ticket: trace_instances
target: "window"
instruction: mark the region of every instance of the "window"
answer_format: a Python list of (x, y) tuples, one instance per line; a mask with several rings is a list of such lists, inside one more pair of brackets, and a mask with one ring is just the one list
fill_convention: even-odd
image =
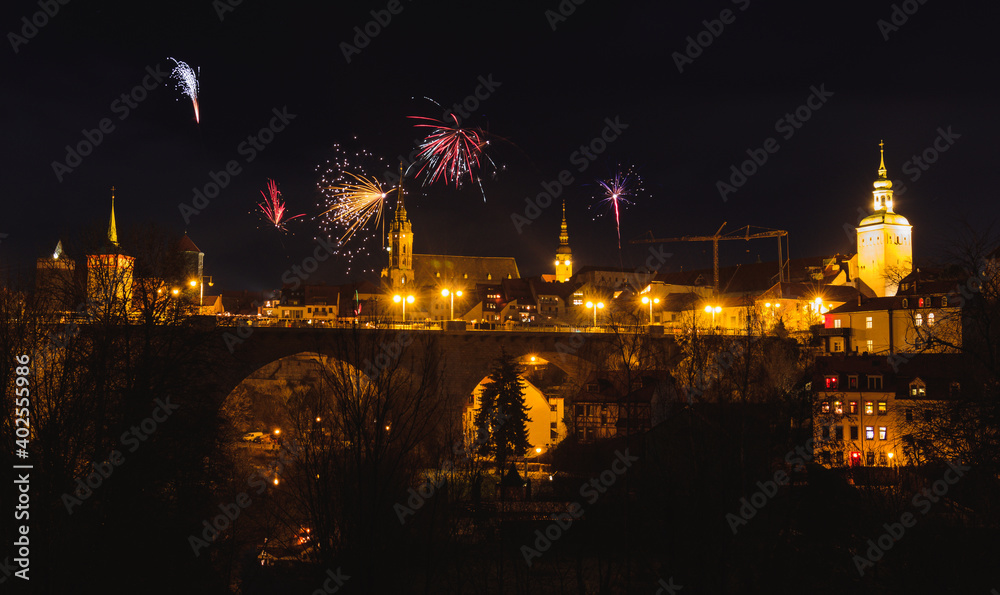
[(838, 441), (838, 442), (843, 440), (843, 430), (842, 426), (833, 426), (833, 433), (832, 437), (834, 441)]
[(868, 390), (882, 390), (883, 387), (882, 376), (877, 376), (871, 375), (867, 377), (867, 384)]
[(865, 433), (866, 439), (870, 440), (874, 440), (874, 427), (872, 426), (866, 426), (865, 429)]
[(843, 343), (838, 339), (834, 339), (831, 343), (832, 348), (831, 351), (834, 352), (839, 352), (843, 351)]
[(857, 440), (859, 436), (859, 428), (856, 426), (851, 426), (850, 429), (850, 439), (853, 440)]
[(873, 466), (875, 463), (875, 453), (874, 451), (870, 451), (866, 453), (867, 466)]
[(829, 390), (836, 390), (838, 387), (838, 376), (826, 376), (825, 381), (826, 388)]
[(834, 412), (835, 413), (839, 415), (843, 415), (843, 405), (841, 401), (838, 400), (833, 402)]
[[(858, 378), (855, 374), (855, 376), (849, 376), (849, 389), (856, 390), (858, 387)], [(852, 412), (856, 414), (856, 411)]]
[(919, 298), (918, 301), (918, 307), (922, 308), (925, 306), (925, 302), (924, 298)]
[(878, 415), (885, 415), (887, 412), (887, 402), (885, 401), (878, 401), (877, 403), (877, 407)]
[(872, 415), (874, 412), (874, 403), (871, 401), (865, 401), (864, 406), (864, 411), (865, 415)]
[(921, 379), (917, 378), (911, 382), (909, 386), (910, 392), (910, 396), (914, 398), (926, 396), (926, 389), (925, 385)]
[(830, 405), (828, 401), (823, 401), (821, 404), (821, 412), (824, 413), (829, 413), (830, 411)]
[(874, 352), (873, 345), (873, 340), (869, 338), (866, 342), (866, 351), (870, 354)]
[(849, 408), (848, 410), (850, 415), (856, 415), (858, 412), (858, 401), (850, 401), (849, 404)]
[(949, 395), (953, 397), (958, 396), (961, 391), (960, 387), (960, 383), (956, 381), (952, 381), (949, 386)]
[(913, 412), (912, 408), (907, 408), (905, 411), (905, 418), (907, 422), (912, 422), (913, 420)]
[(942, 296), (941, 301), (941, 307), (947, 307), (947, 296)]
[(923, 317), (921, 313), (917, 313), (915, 316), (915, 326), (919, 327), (922, 326), (923, 321)]
[(838, 319), (834, 319), (833, 324), (834, 322), (834, 328), (841, 328), (841, 321), (838, 317)]
[(821, 438), (824, 440), (829, 440), (830, 436), (830, 426), (825, 425), (821, 427)]
[(933, 412), (928, 409), (923, 411), (923, 416), (925, 424), (926, 423), (933, 421)]
[(873, 318), (872, 316), (868, 316), (867, 318), (866, 316), (866, 329), (872, 329), (873, 327)]
[(907, 298), (903, 298), (902, 301), (902, 306), (903, 308), (907, 308), (908, 306), (908, 302)]
[(927, 319), (927, 325), (930, 327), (934, 326), (935, 318), (934, 313), (929, 313)]
[(843, 451), (835, 451), (833, 454), (833, 460), (835, 464), (839, 466), (843, 465), (843, 461), (844, 455)]
[(886, 440), (887, 438), (887, 427), (883, 426), (882, 426), (880, 427), (879, 428), (879, 440)]

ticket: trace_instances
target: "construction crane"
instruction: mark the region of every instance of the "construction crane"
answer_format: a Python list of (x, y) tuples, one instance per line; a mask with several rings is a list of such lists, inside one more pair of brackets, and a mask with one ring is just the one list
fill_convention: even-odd
[[(726, 240), (748, 240), (774, 237), (778, 237), (779, 282), (784, 281), (784, 271), (788, 263), (787, 254), (787, 231), (765, 228), (754, 228), (748, 225), (737, 230), (725, 234), (721, 232), (728, 223), (724, 222), (713, 236), (687, 236), (671, 238), (654, 238), (651, 230), (647, 232), (649, 239), (638, 239), (630, 242), (634, 244), (665, 243), (670, 242), (688, 242), (711, 241), (713, 245), (713, 279), (714, 297), (719, 297), (719, 241)], [(785, 250), (783, 256), (781, 237), (785, 237)], [(756, 229), (763, 231), (754, 231)]]

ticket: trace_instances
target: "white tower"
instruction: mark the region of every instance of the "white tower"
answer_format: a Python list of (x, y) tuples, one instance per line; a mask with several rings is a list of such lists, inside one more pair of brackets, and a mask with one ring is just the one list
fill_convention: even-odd
[(898, 281), (912, 271), (912, 227), (904, 216), (893, 212), (893, 200), (892, 181), (887, 178), (887, 171), (884, 164), (884, 143), (880, 141), (880, 150), (881, 156), (878, 179), (873, 183), (874, 213), (862, 220), (857, 228), (858, 275), (861, 280), (873, 290), (878, 297), (894, 296), (898, 288)]

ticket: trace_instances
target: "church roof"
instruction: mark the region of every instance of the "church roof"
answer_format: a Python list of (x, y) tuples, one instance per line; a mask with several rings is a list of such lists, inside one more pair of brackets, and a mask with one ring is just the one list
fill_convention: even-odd
[(514, 257), (504, 257), (460, 256), (423, 254), (412, 254), (412, 264), (414, 279), (417, 284), (423, 286), (438, 285), (451, 282), (470, 287), (478, 283), (486, 284), (493, 283), (499, 284), (504, 279), (519, 279), (520, 275)]
[(910, 225), (907, 219), (902, 215), (892, 212), (888, 212), (883, 210), (872, 214), (864, 218), (859, 224), (859, 228), (867, 226), (885, 223), (886, 224), (910, 226)]

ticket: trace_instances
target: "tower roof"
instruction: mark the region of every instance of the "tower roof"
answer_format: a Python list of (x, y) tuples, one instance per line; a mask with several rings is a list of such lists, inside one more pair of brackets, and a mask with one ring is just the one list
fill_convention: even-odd
[(116, 224), (114, 208), (115, 190), (114, 186), (111, 187), (111, 211), (108, 232), (108, 239), (111, 244), (116, 247), (119, 245)]
[(201, 253), (201, 250), (199, 249), (185, 232), (185, 233), (181, 239), (178, 243), (177, 247), (178, 251), (183, 252), (196, 252)]
[(397, 221), (407, 221), (407, 215), (404, 202), (403, 179), (403, 172), (402, 163), (400, 163), (400, 179), (397, 200), (397, 207), (394, 219)]
[(557, 250), (557, 254), (570, 254), (571, 252), (569, 244), (568, 229), (566, 218), (566, 211), (565, 198), (562, 203), (562, 217), (559, 240), (559, 246)]

